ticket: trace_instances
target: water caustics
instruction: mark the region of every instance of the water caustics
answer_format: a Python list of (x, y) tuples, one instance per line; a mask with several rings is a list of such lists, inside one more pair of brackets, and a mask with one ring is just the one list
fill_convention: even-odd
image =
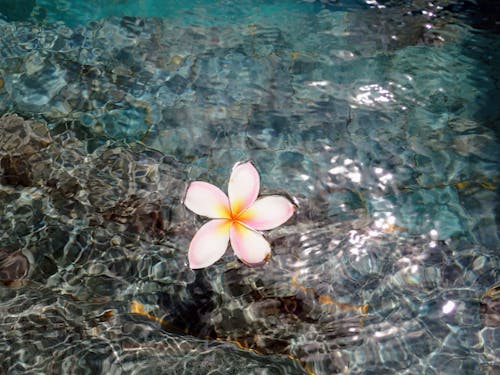
[[(281, 374), (450, 374), (498, 371), (499, 308), (497, 199), (498, 191), (497, 90), (499, 37), (493, 2), (433, 1), (187, 1), (35, 1), (20, 1), (25, 8), (1, 7), (0, 28), (0, 362), (8, 374), (32, 372), (52, 373)], [(262, 195), (287, 196), (298, 206), (292, 218), (264, 235), (272, 250), (266, 264), (249, 267), (230, 251), (205, 269), (191, 270), (187, 259), (190, 241), (205, 221), (188, 211), (182, 202), (190, 181), (209, 181), (216, 186), (226, 186), (228, 173), (237, 161), (252, 160), (259, 169)]]

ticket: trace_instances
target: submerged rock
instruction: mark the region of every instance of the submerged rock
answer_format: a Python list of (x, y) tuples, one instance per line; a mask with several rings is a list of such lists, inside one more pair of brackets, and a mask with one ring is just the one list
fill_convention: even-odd
[(29, 270), (29, 261), (22, 253), (18, 252), (14, 252), (10, 253), (5, 250), (0, 249), (0, 282), (6, 285), (11, 285), (20, 281), (28, 274)]
[[(45, 324), (55, 337), (60, 337), (68, 326), (81, 338), (69, 345), (70, 351), (86, 352), (90, 343), (111, 340), (115, 349), (111, 352), (103, 346), (92, 366), (102, 369), (128, 368), (134, 364), (150, 369), (170, 363), (172, 346), (188, 347), (190, 355), (174, 356), (185, 366), (200, 368), (206, 358), (217, 358), (217, 363), (239, 371), (250, 368), (260, 375), (270, 368), (287, 373), (361, 373), (367, 364), (372, 368), (383, 367), (386, 360), (378, 345), (388, 336), (393, 340), (384, 344), (398, 353), (398, 362), (391, 362), (392, 368), (424, 368), (408, 351), (417, 336), (420, 344), (419, 358), (431, 356), (442, 345), (432, 337), (454, 335), (447, 327), (451, 318), (455, 324), (464, 325), (462, 315), (451, 316), (440, 304), (447, 303), (440, 286), (455, 288), (468, 283), (490, 287), (496, 263), (465, 254), (458, 258), (454, 255), (460, 248), (440, 240), (434, 233), (428, 236), (415, 235), (389, 219), (370, 219), (362, 200), (351, 193), (336, 194), (332, 204), (341, 206), (344, 199), (353, 205), (332, 211), (321, 195), (308, 197), (297, 195), (299, 208), (293, 220), (267, 235), (274, 249), (270, 261), (262, 267), (251, 268), (239, 263), (230, 250), (218, 263), (206, 270), (192, 271), (187, 266), (187, 249), (191, 239), (200, 223), (180, 204), (188, 181), (186, 166), (175, 159), (141, 145), (109, 142), (91, 150), (70, 131), (54, 135), (43, 124), (11, 114), (0, 117), (0, 244), (0, 281), (11, 288), (22, 288), (29, 295), (42, 287), (82, 311), (62, 319), (58, 311), (62, 308), (57, 299), (49, 303), (54, 313), (48, 313), (46, 297), (39, 295), (29, 305), (45, 306)], [(9, 335), (12, 320), (35, 319), (21, 306), (16, 312), (11, 310), (2, 324), (11, 354), (21, 341)], [(494, 326), (495, 305), (486, 296), (481, 309), (486, 327)], [(464, 300), (456, 309), (469, 307), (471, 297), (449, 289), (449, 300)], [(297, 154), (285, 152), (280, 160), (285, 165), (307, 162)], [(72, 355), (57, 352), (58, 359), (42, 366), (46, 370), (63, 365)], [(31, 334), (43, 343), (46, 333), (23, 325)], [(465, 272), (473, 261), (475, 268), (481, 267), (481, 277)], [(401, 319), (405, 322), (397, 335), (387, 326), (401, 324)], [(350, 185), (339, 178), (331, 180), (331, 190), (339, 184)], [(15, 367), (16, 355), (9, 355), (7, 363)], [(428, 310), (435, 314), (433, 320), (421, 312)], [(433, 335), (427, 334), (425, 326), (431, 324)], [(231, 349), (221, 356), (221, 350), (228, 345)], [(423, 314), (417, 323), (410, 317)], [(479, 318), (469, 324), (482, 325)], [(26, 371), (35, 365), (26, 363)], [(82, 321), (82, 314), (91, 320)]]
[[(24, 121), (21, 117), (14, 115), (4, 115), (0, 120), (0, 165), (3, 171), (1, 177), (2, 184), (13, 186), (31, 186), (43, 183), (40, 179), (39, 173), (44, 169), (43, 162), (40, 158), (45, 152), (45, 149), (53, 142), (48, 129), (45, 125), (34, 121)], [(41, 162), (39, 165), (37, 161)]]
[[(171, 199), (179, 201), (184, 184), (179, 178), (183, 175), (176, 169), (170, 169), (177, 163), (155, 151), (139, 146), (128, 146), (123, 144), (105, 145), (89, 154), (84, 145), (69, 133), (64, 133), (53, 138), (46, 126), (34, 121), (26, 121), (15, 115), (6, 115), (0, 118), (0, 180), (4, 188), (14, 189), (5, 191), (14, 201), (21, 202), (39, 197), (45, 202), (41, 205), (49, 204), (61, 216), (55, 220), (61, 219), (71, 226), (80, 220), (96, 223), (110, 220), (121, 225), (123, 231), (134, 229), (133, 233), (162, 233), (168, 226), (168, 211), (165, 207), (171, 204)], [(11, 233), (6, 226), (2, 234), (6, 236)], [(27, 192), (19, 196), (18, 192), (24, 188)], [(8, 242), (16, 242), (15, 238), (10, 237)]]

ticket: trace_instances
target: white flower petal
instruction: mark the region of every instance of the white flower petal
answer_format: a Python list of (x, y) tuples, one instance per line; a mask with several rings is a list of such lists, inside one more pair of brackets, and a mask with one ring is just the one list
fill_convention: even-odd
[(189, 186), (184, 201), (185, 206), (190, 210), (197, 214), (211, 218), (230, 218), (229, 198), (217, 187), (209, 183), (200, 181), (194, 181)]
[(269, 244), (260, 233), (250, 229), (244, 225), (234, 221), (230, 229), (230, 238), (231, 246), (238, 257), (241, 260), (245, 263), (251, 265), (257, 265), (267, 260), (270, 255), (271, 248)]
[(250, 227), (257, 230), (267, 230), (275, 228), (286, 222), (293, 214), (295, 210), (295, 205), (288, 199), (282, 196), (276, 196), (270, 196), (264, 197), (258, 200), (238, 217), (238, 220)]
[(205, 224), (197, 231), (190, 244), (188, 256), (189, 260), (190, 269), (198, 269), (208, 267), (220, 259), (225, 252), (227, 248), (229, 240), (229, 229), (232, 223), (228, 220), (222, 219), (217, 219), (209, 221)]
[(228, 192), (232, 215), (235, 216), (242, 211), (252, 205), (255, 201), (259, 193), (260, 178), (257, 171), (251, 162), (247, 162), (242, 164), (237, 164), (233, 167), (228, 186)]

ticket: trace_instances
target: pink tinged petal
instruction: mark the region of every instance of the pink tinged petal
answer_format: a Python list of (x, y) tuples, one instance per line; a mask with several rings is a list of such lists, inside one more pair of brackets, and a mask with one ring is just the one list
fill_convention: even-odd
[(237, 164), (233, 167), (228, 186), (228, 192), (231, 209), (233, 217), (238, 215), (243, 210), (252, 205), (255, 201), (259, 193), (260, 178), (257, 171), (251, 162), (247, 162), (242, 164)]
[(200, 181), (194, 181), (189, 186), (184, 201), (184, 205), (190, 210), (197, 214), (211, 218), (230, 218), (229, 198), (217, 187), (209, 183)]
[(231, 246), (238, 258), (248, 265), (256, 265), (265, 261), (269, 258), (271, 249), (270, 245), (261, 234), (244, 226), (244, 225), (234, 221), (230, 229), (230, 238)]
[(190, 244), (188, 255), (189, 263), (191, 269), (198, 269), (208, 267), (220, 259), (225, 252), (228, 245), (231, 222), (229, 220), (221, 219), (216, 219), (210, 221), (205, 224), (197, 231)]
[(238, 220), (250, 227), (257, 230), (267, 230), (275, 228), (286, 222), (293, 214), (295, 210), (295, 205), (288, 199), (282, 196), (276, 196), (270, 196), (264, 197), (258, 200), (249, 208), (240, 214)]

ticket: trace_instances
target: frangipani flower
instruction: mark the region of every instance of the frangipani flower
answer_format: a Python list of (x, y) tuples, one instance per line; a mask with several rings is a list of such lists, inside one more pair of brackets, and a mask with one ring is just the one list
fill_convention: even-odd
[(247, 162), (233, 166), (228, 186), (228, 196), (217, 187), (209, 183), (201, 181), (192, 182), (189, 186), (185, 196), (184, 203), (187, 208), (195, 213), (213, 219), (206, 223), (197, 231), (190, 244), (188, 255), (190, 267), (196, 269), (208, 267), (221, 258), (230, 243), (237, 257), (245, 263), (251, 265), (256, 265), (265, 261), (270, 255), (271, 246), (258, 231), (272, 229), (286, 222), (293, 214), (296, 206), (288, 199), (282, 196), (274, 195), (264, 197), (256, 200), (259, 193), (260, 179), (259, 174), (251, 162)]

